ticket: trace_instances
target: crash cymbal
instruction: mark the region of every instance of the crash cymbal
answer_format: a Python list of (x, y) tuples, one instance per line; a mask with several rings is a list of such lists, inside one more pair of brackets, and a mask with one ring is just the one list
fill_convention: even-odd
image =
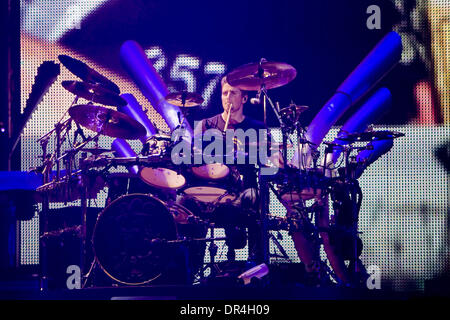
[(96, 71), (91, 68), (83, 62), (69, 56), (65, 55), (59, 55), (58, 58), (61, 63), (72, 73), (84, 81), (93, 84), (100, 84), (104, 87), (116, 93), (116, 94), (120, 94), (120, 90), (118, 86), (113, 82), (108, 79)]
[(138, 122), (125, 114), (105, 107), (87, 104), (89, 105), (77, 105), (70, 108), (69, 113), (74, 121), (84, 127), (93, 131), (107, 136), (125, 139), (137, 139), (146, 135), (146, 129)]
[(392, 139), (404, 136), (405, 134), (400, 132), (390, 131), (366, 131), (368, 132), (356, 133), (342, 133), (338, 135), (337, 139), (344, 141), (353, 142), (369, 142), (375, 140), (383, 140)]
[(77, 96), (81, 97), (90, 101), (110, 106), (124, 106), (128, 104), (121, 96), (97, 83), (95, 84), (86, 82), (74, 81), (62, 81), (61, 83), (64, 88)]
[(202, 104), (204, 100), (201, 95), (197, 94), (198, 93), (184, 92), (174, 92), (176, 93), (171, 93), (166, 96), (165, 99), (167, 102), (173, 105), (181, 107), (194, 107)]
[(227, 81), (231, 86), (240, 88), (241, 90), (254, 91), (259, 91), (264, 84), (266, 89), (271, 89), (283, 86), (290, 82), (295, 78), (297, 73), (295, 68), (288, 64), (279, 62), (270, 62), (263, 59), (258, 63), (252, 63), (244, 65), (230, 72), (227, 76)]

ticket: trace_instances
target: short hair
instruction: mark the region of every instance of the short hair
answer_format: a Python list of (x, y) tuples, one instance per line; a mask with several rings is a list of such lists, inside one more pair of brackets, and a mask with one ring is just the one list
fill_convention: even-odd
[[(226, 83), (230, 84), (229, 83), (227, 80), (227, 76), (223, 76), (221, 80), (221, 86), (222, 88), (224, 84)], [(241, 91), (241, 95), (244, 96), (248, 96), (248, 91), (237, 88)]]

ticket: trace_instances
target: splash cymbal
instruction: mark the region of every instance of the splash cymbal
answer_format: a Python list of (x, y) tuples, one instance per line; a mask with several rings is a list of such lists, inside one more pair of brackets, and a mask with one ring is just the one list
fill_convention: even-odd
[(124, 106), (128, 104), (122, 97), (99, 84), (98, 83), (94, 84), (85, 82), (75, 81), (62, 81), (61, 83), (64, 88), (75, 95), (81, 97), (90, 101), (110, 106)]

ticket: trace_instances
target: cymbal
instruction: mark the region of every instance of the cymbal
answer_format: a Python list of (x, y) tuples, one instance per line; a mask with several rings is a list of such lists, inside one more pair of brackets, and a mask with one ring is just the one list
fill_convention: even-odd
[(61, 83), (64, 88), (75, 95), (100, 104), (111, 106), (124, 106), (128, 104), (121, 96), (97, 83), (92, 83), (76, 81), (62, 81)]
[(173, 105), (181, 107), (194, 107), (199, 105), (203, 103), (204, 100), (201, 95), (197, 94), (198, 93), (184, 92), (174, 92), (176, 93), (171, 93), (166, 96), (165, 99), (167, 102)]
[(385, 140), (392, 139), (404, 136), (405, 134), (400, 132), (390, 131), (366, 131), (368, 132), (356, 133), (352, 133), (346, 134), (348, 133), (338, 134), (337, 139), (350, 142), (369, 142), (375, 140)]
[(104, 153), (107, 153), (114, 152), (113, 150), (101, 148), (84, 148), (80, 150), (84, 152), (86, 152), (92, 153), (92, 154), (96, 155)]
[(264, 84), (266, 89), (271, 89), (283, 86), (292, 81), (296, 76), (297, 72), (295, 68), (288, 64), (279, 62), (271, 62), (263, 60), (259, 63), (252, 63), (244, 65), (230, 72), (227, 76), (227, 81), (231, 86), (240, 88), (241, 90), (252, 91), (259, 91)]
[(75, 122), (86, 128), (98, 133), (108, 136), (125, 139), (137, 139), (146, 135), (146, 129), (137, 121), (125, 114), (105, 107), (95, 105), (91, 105), (77, 105), (70, 108), (69, 113)]
[(83, 62), (69, 56), (65, 55), (59, 55), (58, 58), (61, 63), (72, 73), (84, 81), (93, 84), (100, 84), (104, 87), (118, 94), (120, 93), (119, 87), (113, 82), (108, 79), (107, 78), (91, 68)]

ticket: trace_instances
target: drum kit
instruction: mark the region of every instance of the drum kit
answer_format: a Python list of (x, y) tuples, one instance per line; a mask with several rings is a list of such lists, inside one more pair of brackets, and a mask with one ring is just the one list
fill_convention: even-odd
[[(57, 123), (54, 129), (39, 139), (43, 150), (43, 185), (37, 189), (43, 201), (41, 219), (44, 223), (41, 239), (49, 233), (45, 226), (46, 213), (50, 202), (68, 202), (76, 199), (81, 200), (81, 269), (86, 283), (94, 267), (97, 266), (116, 283), (127, 285), (140, 285), (152, 283), (167, 271), (167, 267), (182, 248), (188, 248), (185, 253), (189, 272), (188, 281), (192, 282), (194, 274), (203, 274), (207, 267), (214, 269), (214, 242), (228, 237), (214, 237), (214, 228), (240, 223), (234, 220), (235, 214), (230, 214), (228, 219), (222, 214), (220, 219), (216, 217), (217, 209), (234, 203), (243, 189), (239, 169), (219, 163), (203, 165), (173, 165), (170, 156), (174, 143), (170, 134), (158, 133), (148, 139), (140, 155), (133, 157), (117, 157), (111, 150), (98, 148), (98, 139), (104, 136), (131, 140), (140, 138), (146, 134), (144, 126), (129, 116), (113, 108), (126, 105), (126, 101), (121, 97), (118, 86), (82, 62), (62, 54), (59, 59), (62, 64), (82, 81), (62, 81), (62, 86), (76, 97), (68, 110), (69, 119)], [(300, 115), (309, 107), (292, 104), (284, 108), (274, 104), (268, 94), (268, 90), (283, 86), (292, 81), (296, 76), (295, 68), (285, 63), (270, 62), (263, 59), (257, 63), (251, 63), (240, 67), (227, 74), (227, 80), (231, 85), (247, 91), (253, 91), (263, 98), (264, 115), (267, 101), (280, 123), (283, 139), (280, 146), (285, 166), (274, 175), (259, 180), (261, 196), (256, 205), (256, 224), (263, 226), (261, 240), (267, 244), (270, 230), (294, 230), (311, 210), (305, 203), (332, 193), (336, 178), (326, 176), (315, 162), (313, 169), (299, 169), (288, 165), (287, 151), (291, 134), (296, 133), (299, 143), (308, 143), (305, 138), (305, 130), (300, 123)], [(96, 220), (91, 239), (87, 239), (86, 215), (89, 199), (95, 199), (98, 192), (106, 186), (112, 189), (110, 169), (120, 166), (126, 168), (137, 164), (140, 168), (139, 175), (134, 177), (150, 188), (131, 193), (127, 192), (109, 199)], [(165, 101), (183, 109), (195, 107), (203, 103), (202, 97), (196, 93), (181, 92), (168, 94)], [(261, 193), (271, 189), (279, 200), (289, 208), (291, 213), (288, 219), (277, 218), (269, 214), (267, 197)], [(392, 132), (371, 132), (360, 134), (350, 134), (341, 138), (351, 144), (355, 142), (397, 138), (401, 134)], [(67, 138), (73, 121), (76, 126), (74, 143), (80, 135), (84, 140), (62, 153), (62, 144)], [(56, 134), (56, 151), (52, 154), (47, 154), (47, 144), (52, 134)], [(85, 264), (88, 243), (94, 255), (94, 260), (88, 269)], [(203, 262), (206, 244), (210, 242), (211, 263), (205, 266)], [(180, 197), (196, 204), (195, 209), (176, 200)], [(270, 263), (269, 248), (265, 246), (264, 262)], [(95, 135), (87, 138), (82, 128), (93, 131)], [(77, 104), (79, 97), (88, 100), (88, 104)], [(347, 183), (349, 175), (340, 178), (341, 183)], [(95, 142), (97, 147), (87, 147), (88, 142)], [(56, 164), (56, 176), (50, 175)], [(65, 165), (65, 175), (61, 167), (61, 160)], [(211, 236), (206, 237), (208, 229), (212, 231)]]

